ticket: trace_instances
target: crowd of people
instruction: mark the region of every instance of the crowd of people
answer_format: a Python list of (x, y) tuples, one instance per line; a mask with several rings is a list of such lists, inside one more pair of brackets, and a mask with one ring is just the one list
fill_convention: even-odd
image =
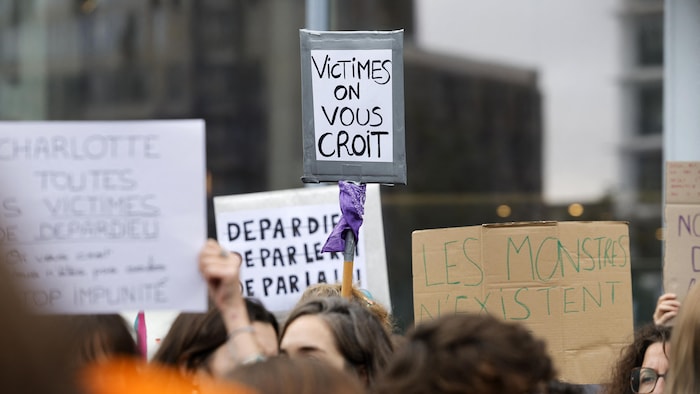
[(560, 381), (544, 341), (520, 324), (483, 314), (448, 315), (413, 327), (404, 335), (396, 333), (390, 313), (366, 293), (354, 288), (350, 297), (341, 297), (340, 284), (320, 284), (309, 287), (282, 324), (261, 303), (244, 297), (240, 285), (241, 255), (224, 250), (215, 240), (208, 240), (201, 250), (198, 265), (209, 290), (211, 308), (205, 313), (183, 313), (177, 317), (153, 358), (145, 363), (128, 325), (120, 315), (75, 316), (35, 316), (23, 309), (13, 282), (6, 275), (0, 276), (0, 309), (8, 319), (3, 325), (0, 373), (7, 393), (83, 393), (87, 394), (136, 393), (338, 393), (342, 394), (365, 393), (464, 393), (485, 394), (508, 393), (590, 393), (613, 394), (636, 393), (700, 394), (700, 289), (692, 288), (682, 304), (673, 293), (660, 296), (651, 324), (639, 328), (616, 360), (601, 360), (615, 365), (607, 380), (594, 385), (578, 385)]

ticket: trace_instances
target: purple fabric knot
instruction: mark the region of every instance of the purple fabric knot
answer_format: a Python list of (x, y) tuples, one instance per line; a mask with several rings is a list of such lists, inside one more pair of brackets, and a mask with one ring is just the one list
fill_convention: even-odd
[(322, 252), (344, 252), (345, 246), (345, 240), (343, 236), (344, 231), (349, 230), (353, 232), (356, 244), (358, 241), (358, 235), (359, 229), (363, 222), (364, 206), (366, 195), (366, 184), (359, 185), (351, 182), (340, 181), (338, 182), (340, 193), (339, 197), (342, 216), (330, 235), (322, 249)]

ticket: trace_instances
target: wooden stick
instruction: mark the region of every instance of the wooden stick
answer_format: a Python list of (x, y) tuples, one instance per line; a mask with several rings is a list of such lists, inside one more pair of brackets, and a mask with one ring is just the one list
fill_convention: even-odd
[(352, 288), (353, 268), (355, 249), (355, 240), (353, 232), (346, 230), (344, 234), (345, 245), (344, 256), (343, 278), (341, 288), (341, 295), (346, 298), (350, 298), (352, 293)]

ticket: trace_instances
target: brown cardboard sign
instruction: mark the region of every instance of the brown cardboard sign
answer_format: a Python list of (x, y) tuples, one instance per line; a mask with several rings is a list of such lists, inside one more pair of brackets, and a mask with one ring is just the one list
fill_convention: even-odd
[(693, 286), (700, 277), (700, 162), (667, 162), (666, 169), (665, 243), (664, 254), (664, 290), (675, 294), (682, 300), (691, 286)]
[(468, 313), (489, 313), (508, 321), (521, 322), (546, 341), (560, 378), (573, 383), (601, 383), (610, 375), (609, 367), (618, 358), (620, 350), (631, 338), (633, 326), (628, 225), (622, 222), (529, 222), (414, 231), (412, 243), (415, 324), (449, 314)]

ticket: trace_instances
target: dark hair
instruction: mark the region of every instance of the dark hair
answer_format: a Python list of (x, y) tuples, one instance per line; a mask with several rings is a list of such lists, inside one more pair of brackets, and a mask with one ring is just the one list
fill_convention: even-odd
[(345, 371), (339, 370), (328, 364), (316, 359), (306, 358), (293, 358), (281, 356), (271, 358), (263, 362), (239, 366), (226, 376), (226, 378), (253, 388), (260, 394), (361, 394), (365, 392), (359, 380)]
[(309, 315), (318, 316), (327, 324), (332, 334), (339, 352), (350, 366), (358, 372), (362, 371), (366, 374), (368, 385), (372, 385), (379, 372), (386, 366), (393, 351), (392, 341), (378, 318), (365, 308), (355, 303), (339, 297), (328, 297), (324, 298), (313, 298), (295, 307), (289, 315), (280, 337), (284, 338), (286, 330), (297, 318)]
[(411, 394), (446, 393), (461, 393), (484, 394), (533, 392), (544, 387), (555, 375), (552, 364), (543, 341), (534, 337), (523, 325), (504, 322), (489, 315), (470, 314), (445, 316), (417, 326), (407, 334), (407, 341), (397, 352), (376, 386), (376, 393), (407, 393)]
[(36, 315), (32, 318), (36, 327), (49, 327), (56, 340), (45, 352), (61, 354), (62, 358), (59, 368), (63, 369), (66, 375), (78, 377), (83, 369), (92, 364), (96, 364), (113, 359), (140, 361), (140, 353), (129, 326), (124, 318), (118, 314), (94, 314), (90, 315)]
[(97, 314), (93, 315), (77, 315), (58, 317), (64, 321), (65, 334), (71, 337), (76, 360), (79, 366), (97, 361), (102, 357), (107, 356), (112, 357), (117, 356), (135, 357), (140, 355), (136, 343), (124, 318), (118, 314)]
[(271, 325), (274, 329), (276, 336), (279, 337), (280, 331), (279, 324), (275, 316), (268, 310), (264, 306), (260, 301), (254, 298), (245, 298), (247, 312), (251, 323), (256, 322), (266, 323)]
[[(208, 370), (207, 361), (217, 348), (226, 343), (228, 335), (225, 325), (219, 311), (211, 307), (207, 313), (181, 313), (172, 324), (170, 329), (153, 358), (153, 362), (175, 366), (183, 366), (188, 370), (194, 371), (201, 368)], [(276, 334), (279, 335), (279, 325), (275, 316), (266, 309), (259, 301), (245, 298), (246, 306), (250, 322), (261, 322), (271, 324), (275, 330)]]
[(651, 344), (660, 343), (664, 344), (670, 341), (671, 333), (671, 328), (667, 326), (657, 326), (651, 323), (638, 329), (635, 333), (633, 342), (621, 350), (621, 354), (612, 370), (612, 374), (611, 379), (604, 389), (604, 393), (615, 394), (633, 394), (630, 384), (630, 375), (633, 368), (641, 366), (643, 362), (646, 351)]

